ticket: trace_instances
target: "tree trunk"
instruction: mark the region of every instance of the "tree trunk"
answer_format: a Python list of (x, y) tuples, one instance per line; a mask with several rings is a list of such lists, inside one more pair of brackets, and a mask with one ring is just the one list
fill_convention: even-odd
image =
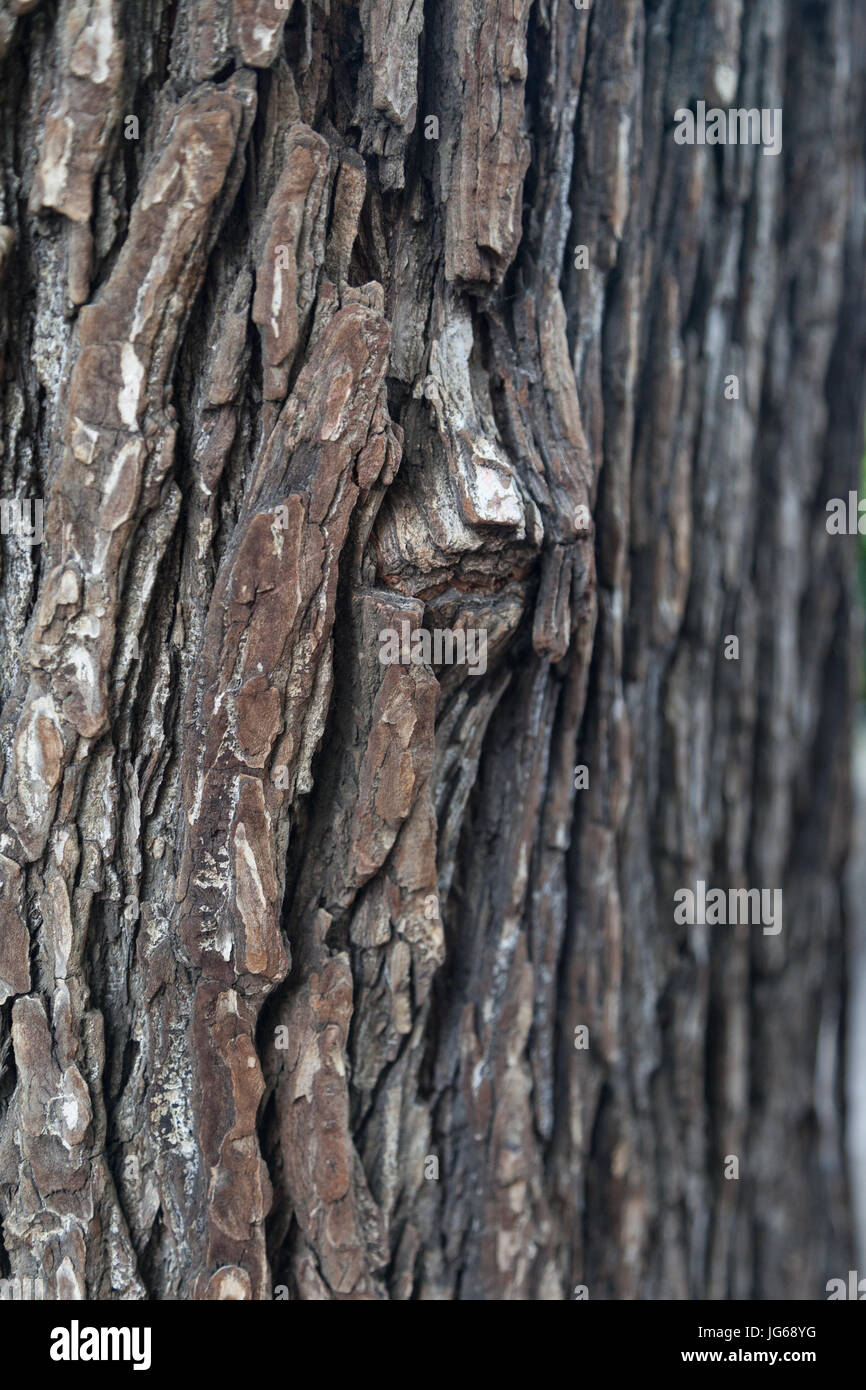
[[(849, 834), (849, 754), (856, 679), (854, 542), (828, 534), (826, 502), (857, 487), (864, 407), (864, 16), (858, 0), (442, 0), (313, 4), (311, 0), (1, 0), (2, 497), (44, 501), (43, 541), (13, 522), (3, 540), (0, 994), (0, 1276), (35, 1276), (59, 1299), (307, 1299), (818, 1298), (851, 1258), (844, 1156), (845, 861)], [(783, 145), (679, 143), (676, 112), (707, 107), (783, 110)], [(698, 886), (783, 891), (782, 917), (692, 926), (675, 909)]]

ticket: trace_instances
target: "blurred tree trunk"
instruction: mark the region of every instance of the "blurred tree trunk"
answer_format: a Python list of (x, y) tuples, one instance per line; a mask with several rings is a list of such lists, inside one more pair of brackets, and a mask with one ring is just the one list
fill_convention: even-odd
[[(843, 1155), (844, 867), (849, 831), (849, 743), (856, 681), (853, 542), (826, 534), (825, 501), (857, 487), (864, 403), (864, 26), (859, 0), (599, 0), (584, 10), (562, 0), (361, 0), (360, 7), (268, 0), (1, 0), (2, 497), (45, 500), (42, 545), (3, 536), (0, 914), (0, 1276), (41, 1274), (58, 1298), (572, 1298), (818, 1298), (851, 1258)], [(673, 893), (702, 879), (714, 887), (784, 889), (784, 928), (677, 926)], [(674, 111), (708, 105), (783, 109), (783, 147), (678, 145)], [(380, 663), (380, 632), (483, 629), (487, 666)]]

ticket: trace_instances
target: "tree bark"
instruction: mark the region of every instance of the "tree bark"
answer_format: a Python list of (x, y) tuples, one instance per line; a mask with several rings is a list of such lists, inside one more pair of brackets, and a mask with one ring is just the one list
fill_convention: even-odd
[[(864, 169), (866, 17), (855, 0), (427, 0), (273, 4), (271, 0), (0, 0), (2, 496), (44, 500), (43, 543), (3, 536), (0, 882), (0, 1276), (36, 1276), (60, 1299), (815, 1299), (852, 1258), (844, 1155), (845, 865), (849, 836), (851, 727), (857, 680), (854, 542), (828, 534), (825, 503), (857, 487), (864, 412)], [(697, 105), (782, 110), (784, 146), (678, 144), (674, 113)], [(783, 926), (679, 924), (674, 895), (697, 885), (783, 891)], [(381, 660), (388, 630), (424, 657), (422, 631), (466, 637), (467, 660)]]

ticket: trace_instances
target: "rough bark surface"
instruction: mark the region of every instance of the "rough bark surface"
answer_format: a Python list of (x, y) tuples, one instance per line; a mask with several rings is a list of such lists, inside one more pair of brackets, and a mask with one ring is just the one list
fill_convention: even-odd
[[(58, 1299), (471, 1299), (654, 1298), (816, 1298), (850, 1262), (842, 1093), (850, 726), (855, 677), (852, 543), (827, 535), (825, 502), (857, 486), (864, 403), (864, 170), (866, 18), (856, 0), (536, 0), (283, 0), (0, 0), (0, 492), (45, 501), (43, 544), (3, 536), (0, 644), (0, 1275), (41, 1276)], [(718, 887), (783, 888), (784, 930), (676, 926), (673, 893), (701, 878)], [(673, 112), (696, 102), (784, 110), (784, 148), (678, 146)], [(381, 630), (487, 630), (488, 669), (379, 662)]]

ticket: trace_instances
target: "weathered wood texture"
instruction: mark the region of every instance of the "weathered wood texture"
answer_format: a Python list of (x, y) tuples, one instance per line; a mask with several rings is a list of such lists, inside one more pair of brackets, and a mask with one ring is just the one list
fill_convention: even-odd
[[(263, 1299), (284, 1285), (294, 1299), (565, 1299), (582, 1283), (592, 1298), (815, 1297), (850, 1264), (841, 1095), (849, 739), (855, 676), (852, 543), (826, 534), (824, 502), (856, 486), (864, 403), (864, 16), (857, 0), (501, 0), (287, 1), (255, 0), (0, 0), (1, 494), (45, 499), (43, 544), (3, 537), (0, 883), (0, 1274), (41, 1275), (57, 1297)], [(784, 929), (677, 927), (672, 894), (701, 878), (717, 886), (784, 888)], [(697, 103), (783, 109), (783, 152), (676, 144), (674, 110)], [(380, 664), (378, 632), (399, 625), (487, 630), (488, 669)]]

